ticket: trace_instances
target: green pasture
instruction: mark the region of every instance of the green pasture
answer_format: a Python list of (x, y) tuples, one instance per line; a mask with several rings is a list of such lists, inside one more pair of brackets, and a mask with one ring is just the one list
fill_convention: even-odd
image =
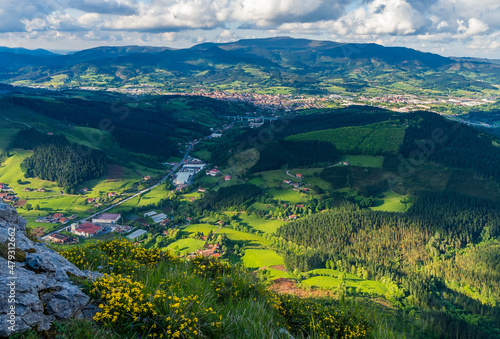
[(358, 155), (344, 155), (340, 158), (342, 162), (347, 161), (350, 165), (354, 166), (365, 167), (382, 168), (384, 160), (384, 157), (380, 156)]
[(375, 200), (374, 206), (371, 207), (371, 209), (376, 211), (399, 212), (404, 212), (412, 205), (407, 203), (407, 208), (405, 208), (405, 205), (400, 201), (405, 197), (389, 191), (384, 193), (379, 197), (378, 196)]
[(268, 267), (276, 265), (284, 265), (284, 261), (282, 257), (272, 250), (260, 249), (246, 249), (244, 255), (242, 259), (245, 266), (252, 269), (257, 269), (263, 267)]
[(203, 248), (205, 241), (197, 239), (191, 238), (187, 238), (185, 239), (180, 239), (172, 243), (168, 246), (167, 247), (168, 250), (176, 252), (174, 251), (178, 250), (183, 255), (185, 254), (194, 252), (199, 249)]
[[(311, 270), (310, 273), (317, 274), (322, 274), (322, 275), (309, 278), (302, 281), (301, 284), (322, 289), (336, 289), (343, 282), (340, 278), (341, 272), (336, 270), (326, 269)], [(388, 292), (387, 288), (380, 282), (372, 280), (365, 280), (354, 275), (350, 274), (344, 274), (344, 283), (347, 288), (351, 288), (355, 287), (357, 292), (366, 293), (372, 295), (378, 295), (382, 296)]]
[(298, 192), (291, 189), (282, 190), (274, 189), (269, 189), (268, 188), (267, 193), (271, 194), (275, 199), (281, 200), (285, 202), (292, 203), (296, 203), (305, 202), (307, 201), (307, 197), (303, 194)]
[(273, 233), (284, 223), (279, 220), (267, 220), (260, 217), (254, 214), (250, 215), (242, 213), (237, 216), (241, 219), (240, 224), (245, 226), (249, 226), (256, 230), (266, 233)]

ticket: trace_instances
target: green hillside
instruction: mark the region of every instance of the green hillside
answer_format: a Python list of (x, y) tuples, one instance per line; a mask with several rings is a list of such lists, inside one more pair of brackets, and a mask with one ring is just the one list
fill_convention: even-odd
[(357, 127), (343, 127), (335, 129), (330, 129), (294, 135), (286, 138), (286, 140), (301, 141), (322, 141), (332, 143), (342, 154), (359, 154), (372, 155), (397, 154), (404, 138), (405, 130), (405, 125), (402, 125), (398, 122), (385, 122)]

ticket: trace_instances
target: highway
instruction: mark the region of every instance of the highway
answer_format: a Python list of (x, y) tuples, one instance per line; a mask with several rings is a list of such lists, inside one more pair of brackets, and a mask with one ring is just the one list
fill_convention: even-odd
[[(89, 216), (78, 221), (81, 223), (86, 221), (111, 209), (132, 199), (136, 197), (153, 189), (163, 183), (171, 176), (175, 173), (187, 158), (192, 148), (190, 144), (186, 151), (182, 160), (178, 164), (173, 167), (171, 172), (164, 177), (156, 184), (138, 192), (128, 197), (105, 208)], [(49, 236), (62, 230), (68, 227), (67, 225), (60, 228), (45, 235), (40, 239), (46, 240)]]

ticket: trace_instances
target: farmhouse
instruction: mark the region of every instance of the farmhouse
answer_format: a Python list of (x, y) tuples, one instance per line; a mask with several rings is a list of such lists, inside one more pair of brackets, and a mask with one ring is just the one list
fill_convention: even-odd
[(214, 168), (214, 169), (211, 170), (206, 172), (207, 175), (211, 176), (215, 176), (220, 172), (219, 170)]
[(226, 175), (224, 178), (225, 181), (227, 181), (231, 180), (232, 177), (230, 175)]
[(293, 183), (291, 182), (293, 181), (286, 179), (282, 181), (284, 182), (283, 183), (289, 184)]
[(117, 196), (117, 193), (115, 192), (109, 192), (108, 195), (108, 197), (112, 198)]
[(72, 237), (68, 236), (59, 233), (55, 233), (49, 236), (50, 241), (54, 243), (58, 243), (63, 244), (68, 243), (74, 240)]
[(296, 176), (298, 178), (303, 178), (303, 175), (299, 173), (297, 173)]
[(112, 224), (117, 223), (120, 218), (121, 218), (121, 214), (105, 213), (102, 214), (96, 218), (93, 218), (92, 221), (94, 223), (101, 223)]
[(103, 231), (103, 228), (94, 224), (86, 222), (86, 223), (76, 226), (77, 225), (71, 227), (72, 231), (74, 234), (88, 238), (93, 237), (99, 233)]
[(204, 188), (198, 188), (198, 192), (202, 193), (206, 192), (206, 189)]

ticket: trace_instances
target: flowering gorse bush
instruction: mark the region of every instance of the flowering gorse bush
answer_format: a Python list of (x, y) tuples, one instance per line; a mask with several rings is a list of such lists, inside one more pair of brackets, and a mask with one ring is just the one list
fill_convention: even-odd
[(243, 267), (217, 259), (198, 256), (187, 260), (174, 257), (168, 252), (138, 247), (123, 239), (116, 239), (109, 242), (96, 243), (82, 247), (78, 247), (61, 253), (81, 269), (93, 269), (105, 274), (99, 279), (83, 283), (99, 310), (92, 319), (116, 335), (128, 338), (160, 337), (171, 338), (272, 338), (289, 338), (289, 334), (314, 338), (362, 338), (368, 335), (370, 327), (364, 318), (356, 315), (343, 313), (332, 307), (313, 300), (304, 300), (294, 297), (272, 293)]

